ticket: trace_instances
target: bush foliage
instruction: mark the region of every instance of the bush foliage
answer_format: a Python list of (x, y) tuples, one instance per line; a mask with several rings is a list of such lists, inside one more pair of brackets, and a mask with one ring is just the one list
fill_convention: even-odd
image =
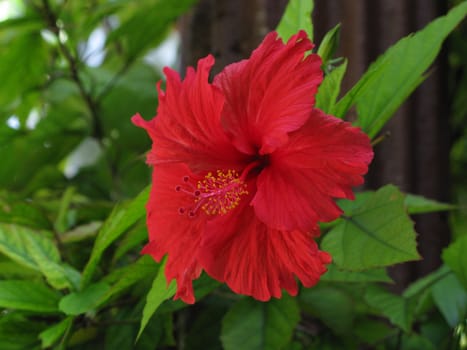
[[(334, 262), (316, 287), (301, 290), (297, 298), (287, 296), (264, 303), (234, 294), (224, 286), (204, 275), (194, 283), (198, 302), (193, 307), (172, 299), (176, 282), (166, 285), (164, 266), (139, 253), (147, 238), (145, 207), (149, 192), (150, 170), (143, 161), (151, 142), (129, 120), (137, 110), (146, 116), (154, 115), (156, 97), (155, 83), (161, 79), (160, 70), (147, 55), (170, 35), (175, 20), (193, 6), (194, 0), (86, 1), (33, 0), (4, 2), (17, 11), (0, 23), (0, 148), (0, 349), (9, 349), (199, 349), (356, 349), (362, 346), (378, 349), (467, 349), (467, 234), (457, 234), (454, 242), (442, 253), (443, 267), (410, 285), (400, 296), (387, 290), (386, 285), (392, 282), (385, 269), (391, 265), (420, 258), (416, 245), (416, 235), (409, 214), (456, 209), (451, 205), (403, 193), (390, 183), (376, 191), (359, 193), (356, 200), (339, 203), (346, 213), (338, 220), (323, 227), (322, 249), (331, 253)], [(444, 41), (467, 14), (467, 2), (463, 2), (416, 33), (400, 40), (373, 63), (355, 86), (339, 100), (340, 87), (348, 62), (333, 58), (340, 28), (333, 28), (318, 47), (326, 75), (317, 98), (317, 105), (328, 113), (343, 118), (353, 105), (359, 114), (355, 123), (375, 140), (395, 111), (423, 80)], [(284, 40), (302, 28), (312, 35), (312, 1), (291, 0), (277, 29)]]

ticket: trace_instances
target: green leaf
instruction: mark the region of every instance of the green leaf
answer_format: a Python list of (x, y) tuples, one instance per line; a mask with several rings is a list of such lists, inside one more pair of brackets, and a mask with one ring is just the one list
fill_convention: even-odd
[[(157, 94), (154, 84), (162, 78), (152, 67), (146, 64), (140, 63), (130, 68), (112, 87), (106, 95), (102, 99), (101, 108), (102, 112), (101, 116), (105, 134), (111, 139), (116, 139), (113, 135), (117, 130), (119, 139), (117, 139), (114, 146), (123, 152), (132, 149), (145, 152), (150, 144), (148, 138), (142, 137), (143, 133), (131, 123), (128, 121), (128, 117), (138, 112), (142, 115), (153, 116), (157, 99)], [(115, 72), (110, 71), (106, 68), (99, 67), (94, 69), (89, 72), (96, 79), (105, 80), (102, 84), (103, 88), (112, 83)], [(128, 105), (127, 100), (132, 100), (134, 103)], [(119, 141), (125, 139), (125, 144)]]
[(106, 248), (122, 235), (129, 228), (137, 221), (145, 215), (145, 206), (149, 196), (150, 187), (147, 187), (132, 201), (126, 205), (117, 205), (100, 230), (95, 242), (90, 258), (83, 272), (82, 279), (82, 286), (85, 286), (89, 283), (102, 255)]
[(428, 339), (416, 333), (411, 333), (413, 334), (403, 334), (401, 337), (401, 341), (399, 349), (406, 350), (417, 350), (421, 349), (426, 350), (439, 350), (439, 348), (435, 347), (432, 342)]
[(271, 350), (283, 348), (291, 339), (294, 330), (300, 319), (299, 308), (295, 299), (285, 294), (281, 299), (273, 299), (268, 302), (259, 302), (249, 298), (245, 298), (236, 303), (227, 313), (224, 318), (222, 323), (221, 340), (225, 350)]
[(0, 224), (0, 252), (7, 256), (14, 261), (29, 268), (39, 271), (46, 277), (48, 283), (57, 289), (70, 288), (76, 288), (75, 278), (80, 274), (70, 267), (65, 265), (60, 262), (60, 255), (58, 250), (54, 243), (41, 232), (37, 232), (22, 226), (5, 224)]
[(444, 211), (452, 210), (456, 208), (456, 206), (450, 204), (439, 202), (434, 200), (428, 199), (422, 196), (410, 194), (406, 194), (405, 199), (405, 204), (407, 208), (409, 214), (417, 214)]
[(100, 329), (95, 326), (87, 326), (76, 329), (71, 335), (67, 341), (67, 348), (72, 348), (81, 345), (89, 348), (89, 345), (93, 344), (92, 341), (98, 339), (100, 336)]
[(428, 310), (433, 308), (433, 302), (432, 293), (434, 286), (454, 273), (450, 270), (445, 264), (438, 269), (425, 276), (410, 284), (402, 294), (402, 296), (407, 302), (412, 304), (413, 308), (412, 308), (414, 317), (425, 314)]
[[(27, 183), (36, 179), (35, 174), (45, 169), (51, 164), (56, 164), (68, 154), (79, 142), (81, 138), (80, 132), (69, 130), (56, 126), (54, 130), (48, 130), (47, 132), (41, 133), (36, 129), (25, 134), (18, 131), (14, 138), (9, 142), (0, 146), (0, 157), (2, 160), (2, 167), (0, 167), (0, 187), (4, 187), (19, 191), (22, 190), (31, 190)], [(17, 174), (13, 178), (12, 173)], [(44, 177), (41, 181), (46, 180)], [(21, 158), (21, 162), (17, 161)]]
[(402, 262), (419, 259), (419, 255), (416, 249), (415, 231), (413, 229), (413, 223), (408, 216), (405, 211), (403, 194), (393, 185), (386, 185), (373, 194), (359, 198), (353, 205), (354, 210), (346, 210), (344, 216), (334, 228), (325, 235), (321, 245), (322, 249), (329, 252), (333, 257), (333, 262), (342, 269), (355, 271), (387, 266)]
[(63, 194), (60, 204), (58, 212), (57, 217), (54, 223), (54, 228), (56, 232), (61, 233), (65, 232), (69, 227), (67, 215), (68, 211), (73, 199), (73, 197), (76, 191), (75, 187), (67, 187)]
[(387, 274), (386, 270), (383, 268), (373, 269), (362, 271), (356, 271), (340, 270), (335, 264), (331, 264), (327, 266), (328, 270), (325, 274), (321, 276), (320, 280), (324, 281), (335, 282), (345, 282), (349, 283), (356, 282), (354, 283), (367, 282), (392, 282), (392, 280)]
[(449, 245), (442, 253), (442, 257), (444, 261), (451, 269), (456, 275), (458, 279), (463, 285), (467, 290), (467, 254), (464, 253), (467, 251), (467, 234), (460, 237), (454, 242)]
[(435, 303), (443, 315), (447, 322), (451, 327), (455, 327), (467, 319), (467, 291), (462, 286), (454, 274), (450, 274), (439, 281), (433, 286), (432, 291), (433, 298)]
[[(221, 285), (220, 283), (209, 276), (204, 272), (199, 278), (193, 281), (193, 287), (196, 301), (199, 301)], [(157, 309), (158, 313), (172, 313), (188, 306), (181, 300), (167, 300)]]
[(383, 315), (387, 317), (393, 324), (398, 326), (406, 332), (410, 331), (413, 320), (413, 311), (415, 310), (416, 304), (410, 302), (406, 299), (400, 296), (391, 293), (382, 287), (374, 286), (369, 286), (366, 291), (365, 295), (365, 299), (369, 305), (377, 310)]
[(22, 280), (8, 280), (6, 281), (0, 281), (0, 307), (11, 309), (15, 309), (28, 311), (50, 313), (58, 312), (58, 307), (59, 294), (45, 286), (46, 285), (37, 282)]
[(158, 271), (159, 267), (149, 255), (144, 255), (134, 263), (126, 266), (120, 269), (115, 270), (103, 280), (108, 283), (115, 282), (99, 299), (98, 304), (101, 305), (107, 302), (112, 297), (146, 277), (153, 275)]
[(369, 318), (365, 318), (357, 319), (354, 323), (353, 332), (356, 336), (364, 341), (364, 343), (372, 345), (381, 342), (390, 337), (391, 333), (394, 334), (396, 333), (384, 319), (378, 320), (370, 316)]
[(149, 321), (152, 316), (156, 311), (162, 302), (175, 295), (176, 289), (176, 283), (174, 279), (168, 285), (165, 275), (165, 269), (166, 259), (160, 265), (158, 273), (154, 280), (150, 290), (147, 296), (146, 303), (144, 307), (140, 327), (138, 332), (137, 339), (138, 339), (144, 330)]
[[(0, 158), (2, 162), (0, 169), (0, 188), (7, 188), (24, 193), (35, 189), (28, 185), (34, 182), (36, 186), (46, 184), (57, 186), (57, 176), (63, 181), (63, 175), (57, 171), (57, 164), (75, 148), (84, 136), (86, 126), (84, 117), (87, 113), (76, 108), (70, 104), (64, 104), (59, 105), (47, 103), (47, 107), (34, 106), (40, 110), (40, 120), (33, 130), (24, 129), (14, 130), (14, 134), (5, 141), (0, 137)], [(53, 178), (49, 179), (52, 172)], [(68, 116), (63, 119), (63, 115)]]
[[(42, 84), (46, 79), (47, 56), (46, 46), (40, 35), (38, 28), (28, 28), (24, 27), (19, 30), (11, 30), (0, 37), (0, 76), (3, 77), (0, 89), (0, 111), (17, 99), (22, 98), (32, 89)], [(23, 69), (12, 69), (12, 67), (23, 67)]]
[(401, 40), (388, 50), (373, 63), (355, 86), (339, 101), (336, 115), (343, 118), (353, 104), (357, 106), (358, 118), (356, 124), (361, 127), (370, 137), (374, 137), (391, 117), (402, 103), (426, 77), (424, 74), (437, 55), (443, 42), (451, 31), (460, 23), (467, 13), (467, 2), (463, 2), (452, 10), (445, 16), (439, 18), (429, 24), (422, 30)]
[(304, 30), (312, 42), (313, 38), (312, 12), (314, 7), (314, 0), (290, 0), (287, 6), (279, 24), (276, 29), (280, 37), (285, 41), (286, 41), (300, 30)]
[(39, 334), (39, 337), (42, 343), (42, 348), (49, 348), (61, 338), (64, 334), (72, 325), (73, 321), (73, 317), (68, 317), (60, 322), (46, 329)]
[(107, 283), (99, 282), (88, 286), (84, 289), (78, 292), (71, 293), (65, 296), (60, 300), (59, 305), (59, 309), (66, 314), (74, 316), (76, 315), (83, 314), (89, 311), (94, 309), (97, 305), (99, 301), (103, 296), (108, 291), (110, 287)]
[(62, 243), (74, 243), (96, 236), (98, 231), (102, 226), (102, 222), (98, 221), (91, 221), (87, 223), (76, 227), (75, 228), (60, 235)]
[(351, 332), (355, 315), (354, 302), (350, 296), (346, 294), (343, 290), (333, 286), (327, 285), (319, 285), (312, 288), (302, 290), (299, 297), (302, 309), (308, 313), (317, 317), (321, 320), (337, 334), (345, 334)]
[(5, 350), (14, 350), (37, 349), (41, 346), (38, 340), (38, 335), (44, 328), (44, 324), (26, 319), (22, 312), (12, 311), (2, 313), (0, 320), (0, 349)]
[(113, 312), (112, 319), (114, 324), (105, 328), (105, 336), (100, 336), (101, 339), (105, 338), (105, 345), (102, 345), (102, 348), (107, 349), (130, 350), (147, 350), (164, 348), (164, 344), (167, 320), (171, 321), (173, 315), (166, 315), (163, 317), (156, 317), (151, 319), (141, 337), (136, 344), (135, 339), (138, 329), (138, 325), (137, 321), (141, 315), (142, 303), (138, 301), (136, 305), (131, 305), (115, 308)]
[(440, 266), (440, 268), (424, 277), (419, 279), (408, 286), (406, 290), (403, 293), (404, 298), (410, 298), (419, 297), (421, 293), (430, 290), (432, 286), (445, 277), (452, 273), (450, 269), (446, 265)]
[(56, 247), (50, 239), (30, 229), (16, 225), (0, 224), (0, 252), (7, 256), (18, 263), (36, 270), (39, 270), (37, 263), (30, 253), (30, 249), (39, 249), (53, 261), (59, 261), (59, 253)]
[(6, 261), (0, 261), (0, 279), (32, 279), (40, 277), (40, 273), (37, 271), (19, 264), (13, 261), (10, 260)]
[(72, 289), (76, 289), (79, 285), (80, 273), (70, 266), (60, 263), (60, 259), (52, 260), (47, 250), (43, 250), (43, 248), (37, 241), (33, 239), (28, 242), (28, 250), (31, 257), (36, 263), (39, 270), (45, 277), (48, 283), (56, 289), (63, 289), (67, 288)]
[(0, 222), (5, 223), (12, 223), (38, 229), (51, 229), (51, 225), (46, 215), (37, 207), (25, 201), (16, 200), (8, 198), (3, 198), (0, 194)]
[(333, 115), (335, 106), (336, 100), (340, 92), (341, 84), (342, 80), (347, 68), (347, 60), (343, 60), (345, 61), (339, 66), (326, 75), (323, 81), (318, 90), (316, 97), (316, 107), (324, 111), (329, 114)]
[(227, 311), (228, 310), (226, 306), (219, 303), (204, 303), (202, 308), (194, 315), (193, 321), (190, 321), (190, 328), (186, 337), (185, 346), (185, 350), (200, 350), (198, 349), (209, 350), (222, 349), (222, 346), (220, 338), (222, 319)]
[(113, 261), (116, 261), (121, 258), (127, 254), (129, 250), (136, 248), (140, 249), (142, 243), (147, 241), (148, 237), (148, 231), (145, 223), (144, 225), (137, 225), (131, 230), (128, 233), (122, 240), (118, 246), (115, 252), (113, 257)]
[(179, 0), (175, 2), (168, 0), (160, 0), (158, 1), (152, 1), (134, 6), (125, 6), (123, 15), (127, 15), (127, 13), (131, 13), (130, 17), (124, 18), (121, 24), (115, 31), (111, 32), (108, 38), (108, 44), (116, 40), (124, 43), (127, 49), (127, 54), (131, 59), (136, 57), (150, 47), (156, 47), (166, 36), (169, 25), (177, 19), (181, 15), (187, 11), (194, 2), (194, 0)]
[(333, 57), (338, 47), (340, 38), (340, 33), (341, 25), (337, 24), (336, 26), (326, 33), (318, 49), (317, 53), (322, 59), (324, 67), (329, 60)]

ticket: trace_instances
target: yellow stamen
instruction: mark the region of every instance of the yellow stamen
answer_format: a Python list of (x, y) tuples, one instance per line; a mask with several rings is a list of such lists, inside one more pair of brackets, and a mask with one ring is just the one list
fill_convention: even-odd
[(210, 172), (206, 175), (204, 179), (199, 181), (197, 185), (198, 192), (196, 198), (196, 202), (207, 215), (224, 215), (239, 205), (242, 195), (248, 194), (247, 185), (235, 170), (228, 170), (225, 172), (218, 169), (215, 176)]

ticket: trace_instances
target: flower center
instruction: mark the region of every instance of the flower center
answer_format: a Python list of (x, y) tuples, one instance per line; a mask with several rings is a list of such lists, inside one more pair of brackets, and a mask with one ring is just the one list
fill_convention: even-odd
[(209, 172), (202, 180), (198, 181), (196, 187), (189, 183), (189, 176), (183, 177), (184, 186), (179, 185), (174, 189), (178, 192), (184, 192), (194, 197), (194, 203), (193, 207), (187, 208), (179, 208), (179, 213), (182, 215), (186, 214), (190, 217), (195, 217), (200, 208), (208, 215), (223, 215), (238, 206), (242, 195), (248, 194), (244, 180), (235, 170), (226, 170), (228, 171), (217, 170), (216, 174)]

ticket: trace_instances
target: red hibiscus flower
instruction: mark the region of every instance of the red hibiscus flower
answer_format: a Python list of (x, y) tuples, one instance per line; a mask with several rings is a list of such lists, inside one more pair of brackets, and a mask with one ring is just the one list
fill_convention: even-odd
[(132, 119), (133, 123), (146, 129), (154, 144), (146, 160), (153, 168), (152, 188), (147, 208), (149, 242), (143, 251), (159, 262), (167, 253), (168, 257), (165, 273), (168, 281), (177, 279), (177, 292), (175, 296), (190, 304), (195, 301), (192, 283), (204, 269), (211, 277), (227, 284), (234, 292), (248, 295), (263, 301), (280, 297), (283, 289), (292, 295), (297, 293), (297, 277), (306, 288), (316, 284), (331, 259), (328, 253), (319, 250), (314, 238), (319, 235), (318, 222), (335, 220), (342, 212), (334, 202), (335, 198), (353, 198), (352, 187), (361, 184), (373, 155), (368, 137), (357, 128), (314, 108), (315, 95), (322, 80), (321, 61), (316, 54), (308, 54), (313, 46), (304, 32), (300, 32), (284, 44), (275, 33), (270, 33), (248, 59), (228, 66), (209, 83), (208, 76), (215, 59), (210, 55), (198, 61), (197, 71), (190, 67), (182, 81), (176, 72), (168, 68), (164, 70), (167, 79), (165, 93), (158, 84), (159, 102), (157, 117), (147, 122), (137, 114)]

